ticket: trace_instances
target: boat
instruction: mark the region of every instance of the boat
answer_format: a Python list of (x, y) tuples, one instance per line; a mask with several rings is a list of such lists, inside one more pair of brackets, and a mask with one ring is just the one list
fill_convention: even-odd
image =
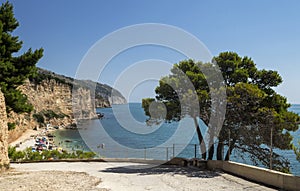
[(98, 120), (99, 119), (100, 119), (104, 117), (104, 114), (102, 113), (97, 113)]

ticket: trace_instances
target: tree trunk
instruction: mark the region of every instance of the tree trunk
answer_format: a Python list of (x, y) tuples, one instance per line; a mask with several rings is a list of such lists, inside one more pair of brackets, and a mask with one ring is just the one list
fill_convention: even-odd
[(200, 144), (200, 148), (201, 154), (203, 159), (206, 159), (206, 145), (203, 138), (198, 122), (196, 117), (193, 117), (193, 118), (195, 125), (198, 138)]
[(211, 145), (208, 152), (208, 160), (212, 160), (213, 159), (214, 151), (214, 144), (212, 143), (213, 144), (209, 144)]
[(219, 140), (217, 148), (217, 160), (223, 160), (223, 156), (224, 158), (223, 153), (224, 149), (224, 145), (223, 141)]
[(208, 154), (208, 160), (212, 160), (213, 159), (214, 151), (214, 147), (215, 149), (214, 144), (214, 138), (213, 133), (210, 133), (209, 147)]
[(230, 144), (230, 148), (228, 150), (226, 154), (225, 160), (228, 161), (230, 159), (230, 155), (231, 155), (233, 148), (234, 150), (234, 145), (236, 140), (233, 140)]

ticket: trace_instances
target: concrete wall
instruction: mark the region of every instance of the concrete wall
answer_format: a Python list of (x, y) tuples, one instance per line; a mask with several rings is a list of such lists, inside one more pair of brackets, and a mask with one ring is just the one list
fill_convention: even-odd
[(287, 190), (296, 191), (296, 190), (300, 191), (300, 177), (287, 174), (276, 171), (265, 169), (253, 166), (227, 161), (208, 161), (207, 164), (207, 168), (212, 170), (219, 169), (232, 174), (258, 182), (268, 185)]

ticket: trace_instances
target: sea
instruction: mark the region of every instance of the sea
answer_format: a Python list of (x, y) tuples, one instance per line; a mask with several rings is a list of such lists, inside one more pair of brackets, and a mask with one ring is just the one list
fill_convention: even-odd
[[(115, 158), (136, 158), (149, 159), (168, 160), (173, 157), (196, 158), (200, 158), (199, 145), (197, 137), (192, 119), (186, 118), (180, 121), (169, 122), (161, 121), (155, 121), (147, 120), (148, 118), (145, 114), (143, 109), (141, 103), (130, 103), (121, 105), (114, 105), (110, 108), (97, 108), (97, 113), (102, 113), (104, 116), (100, 119), (80, 121), (76, 130), (70, 129), (60, 129), (55, 132), (55, 144), (70, 152), (75, 152), (76, 150), (93, 151), (100, 157)], [(291, 173), (300, 177), (300, 163), (297, 159), (293, 150), (284, 150), (274, 149), (274, 151), (282, 155), (288, 159), (291, 165)], [(260, 164), (253, 164), (246, 154), (234, 151), (231, 156), (230, 160), (232, 161), (264, 167)], [(300, 130), (290, 133), (294, 136), (293, 143), (300, 149)], [(293, 104), (289, 109), (294, 112), (300, 114), (300, 104)], [(201, 132), (207, 136), (207, 128), (200, 120)]]

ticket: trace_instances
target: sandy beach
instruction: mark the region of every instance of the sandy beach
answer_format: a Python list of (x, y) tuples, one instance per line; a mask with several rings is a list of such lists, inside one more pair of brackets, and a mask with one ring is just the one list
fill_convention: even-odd
[(47, 133), (50, 133), (56, 130), (52, 128), (48, 128), (47, 130), (44, 128), (40, 128), (42, 129), (36, 130), (29, 129), (24, 132), (18, 139), (10, 143), (9, 142), (9, 146), (17, 147), (16, 148), (16, 150), (24, 150), (29, 147), (31, 147), (35, 145), (35, 137), (40, 136), (46, 136)]
[(34, 136), (36, 136), (41, 133), (42, 133), (42, 130), (35, 130), (29, 129), (27, 130), (16, 140), (8, 144), (11, 146), (15, 146), (20, 145), (16, 148), (19, 150), (24, 150), (24, 149), (33, 145), (34, 145)]
[(138, 191), (207, 191), (223, 190), (225, 191), (240, 190), (255, 191), (253, 190), (271, 191), (275, 189), (270, 188), (254, 183), (245, 180), (222, 172), (204, 171), (187, 167), (169, 166), (159, 166), (151, 168), (143, 168), (147, 164), (142, 164), (123, 162), (53, 162), (49, 163), (43, 163), (11, 164), (12, 170), (0, 176), (0, 190), (14, 191), (33, 190), (56, 190), (60, 191), (73, 190), (85, 190)]

